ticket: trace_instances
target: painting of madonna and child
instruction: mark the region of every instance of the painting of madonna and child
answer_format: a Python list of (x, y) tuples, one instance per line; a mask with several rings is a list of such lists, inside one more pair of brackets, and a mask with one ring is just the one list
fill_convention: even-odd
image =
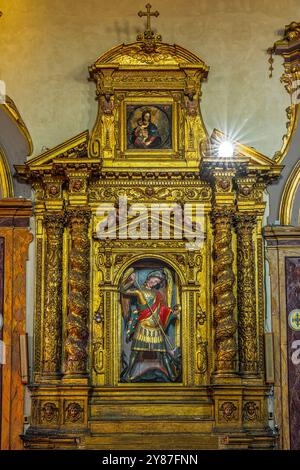
[(157, 149), (172, 150), (172, 105), (153, 105), (149, 106), (133, 105), (127, 105), (126, 111), (127, 133), (127, 149), (135, 149), (152, 150)]
[(166, 266), (161, 263), (152, 262), (132, 266), (125, 272), (120, 285), (120, 293), (122, 312), (122, 344), (120, 381), (129, 383), (136, 382), (181, 382), (181, 336), (180, 332), (181, 312), (178, 277), (172, 268)]

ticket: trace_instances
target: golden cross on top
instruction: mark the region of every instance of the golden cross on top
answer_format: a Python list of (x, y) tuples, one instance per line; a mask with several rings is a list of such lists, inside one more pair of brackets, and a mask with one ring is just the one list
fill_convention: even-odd
[(150, 12), (151, 8), (152, 8), (151, 4), (148, 3), (145, 7), (147, 10), (147, 12), (140, 11), (138, 12), (138, 16), (141, 17), (146, 16), (147, 18), (147, 26), (146, 30), (149, 31), (151, 31), (151, 26), (150, 22), (151, 20), (151, 16), (159, 17), (159, 13), (157, 10), (154, 12)]

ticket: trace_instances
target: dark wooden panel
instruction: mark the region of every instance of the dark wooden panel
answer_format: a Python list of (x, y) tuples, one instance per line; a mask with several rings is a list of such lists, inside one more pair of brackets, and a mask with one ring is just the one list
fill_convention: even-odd
[(300, 366), (300, 330), (296, 331), (290, 326), (289, 317), (290, 313), (295, 309), (299, 309), (299, 325), (300, 323), (300, 257), (286, 257), (286, 311), (287, 327), (288, 369), (289, 395), (289, 412), (290, 434), (290, 445), (292, 450), (300, 450)]
[[(4, 288), (4, 238), (0, 237), (0, 314), (4, 315), (3, 314), (3, 310)], [(0, 363), (0, 425), (2, 421), (2, 366)], [(0, 332), (0, 341), (2, 341), (3, 337), (3, 330), (1, 327)], [(0, 426), (0, 444), (1, 442), (1, 424)]]

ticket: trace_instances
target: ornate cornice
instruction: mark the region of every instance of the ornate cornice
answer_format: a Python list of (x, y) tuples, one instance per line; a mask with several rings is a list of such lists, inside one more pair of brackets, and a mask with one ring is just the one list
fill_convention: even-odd
[(23, 165), (15, 165), (15, 168), (17, 175), (21, 181), (30, 182), (43, 179), (50, 176), (67, 176), (67, 172), (71, 170), (81, 171), (86, 170), (98, 174), (101, 167), (101, 160), (89, 158), (87, 150), (89, 135), (89, 131), (85, 131), (53, 148), (48, 150), (37, 156), (32, 158)]
[(75, 159), (83, 158), (87, 156), (87, 144), (89, 133), (87, 130), (58, 145), (51, 149), (49, 149), (42, 153), (30, 159), (26, 164), (27, 167), (31, 168), (39, 166), (49, 165), (57, 159), (64, 158), (68, 159), (77, 158)]
[[(283, 167), (273, 160), (259, 152), (253, 148), (232, 139), (221, 131), (214, 129), (203, 157), (201, 172), (203, 176), (209, 179), (216, 170), (220, 171), (224, 170), (227, 172), (231, 170), (235, 171), (236, 176), (255, 175), (257, 179), (262, 179), (269, 183), (278, 178), (283, 168)], [(218, 148), (220, 143), (227, 140), (232, 142), (234, 149), (234, 155), (230, 158), (225, 158), (221, 159), (218, 155)]]

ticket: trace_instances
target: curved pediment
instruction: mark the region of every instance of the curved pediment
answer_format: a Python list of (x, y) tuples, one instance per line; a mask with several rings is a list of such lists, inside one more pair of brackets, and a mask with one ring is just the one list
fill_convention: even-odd
[(190, 51), (176, 44), (172, 45), (165, 43), (156, 44), (152, 51), (147, 51), (144, 42), (136, 42), (129, 44), (121, 44), (111, 49), (99, 57), (93, 67), (100, 68), (105, 65), (112, 64), (118, 65), (145, 66), (153, 65), (156, 66), (161, 66), (172, 65), (182, 67), (187, 67), (191, 65), (202, 68), (206, 75), (206, 77), (209, 69), (204, 62), (204, 61)]

